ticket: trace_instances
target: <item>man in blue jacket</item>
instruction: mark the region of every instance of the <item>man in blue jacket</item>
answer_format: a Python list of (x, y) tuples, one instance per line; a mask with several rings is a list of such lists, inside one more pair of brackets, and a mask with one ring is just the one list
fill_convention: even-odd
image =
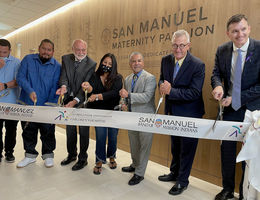
[[(48, 39), (43, 39), (39, 47), (39, 54), (32, 54), (25, 56), (21, 63), (21, 66), (18, 72), (17, 79), (18, 84), (22, 89), (20, 97), (21, 101), (28, 105), (44, 106), (45, 103), (48, 102), (56, 103), (58, 98), (56, 94), (56, 90), (58, 89), (58, 81), (59, 81), (61, 65), (53, 58), (54, 48), (53, 42)], [(54, 163), (53, 164), (53, 159), (54, 155), (53, 152), (56, 146), (55, 135), (55, 126), (56, 125), (52, 124), (29, 122), (21, 122), (23, 130), (22, 136), (23, 138), (25, 153), (25, 158), (17, 164), (17, 168), (22, 168), (26, 166), (31, 163), (35, 162), (37, 157), (38, 153), (35, 148), (37, 141), (38, 130), (40, 130), (41, 137), (42, 143), (42, 157), (45, 162), (45, 167), (52, 167)]]

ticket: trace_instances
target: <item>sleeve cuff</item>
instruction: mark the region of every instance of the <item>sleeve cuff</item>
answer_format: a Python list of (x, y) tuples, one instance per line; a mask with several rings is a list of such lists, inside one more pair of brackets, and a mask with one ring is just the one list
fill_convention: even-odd
[(73, 99), (77, 101), (78, 104), (80, 102), (79, 98), (76, 97)]

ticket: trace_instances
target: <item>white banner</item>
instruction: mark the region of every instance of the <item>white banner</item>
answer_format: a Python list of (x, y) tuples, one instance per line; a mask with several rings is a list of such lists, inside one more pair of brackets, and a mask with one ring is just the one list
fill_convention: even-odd
[(116, 111), (92, 109), (82, 109), (58, 107), (38, 106), (27, 106), (14, 104), (0, 103), (0, 118), (34, 122), (71, 125), (90, 126), (100, 126), (139, 131), (179, 136), (219, 140), (242, 141), (244, 133), (246, 132), (250, 125), (250, 123), (239, 122), (217, 121), (214, 130), (212, 128), (214, 120), (180, 117), (156, 114)]
[[(247, 110), (245, 114), (245, 120), (243, 121), (249, 122), (251, 125), (248, 130), (245, 137), (244, 136), (243, 144), (242, 148), (237, 157), (237, 162), (246, 161), (246, 164), (247, 168), (245, 177), (244, 182), (244, 198), (247, 199), (257, 199), (256, 196), (259, 195), (260, 197), (260, 174), (258, 170), (259, 170), (260, 166), (260, 113), (259, 111), (255, 111), (251, 112)], [(258, 191), (252, 191), (253, 188)], [(250, 190), (250, 187), (254, 187), (252, 188)]]

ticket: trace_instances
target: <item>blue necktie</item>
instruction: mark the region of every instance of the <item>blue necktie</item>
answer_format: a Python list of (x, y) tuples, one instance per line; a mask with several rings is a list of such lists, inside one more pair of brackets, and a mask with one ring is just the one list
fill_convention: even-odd
[(173, 80), (174, 82), (174, 78), (175, 79), (180, 68), (179, 64), (178, 63), (177, 61), (174, 69)]
[(137, 80), (138, 77), (135, 73), (133, 76), (132, 86), (131, 91), (132, 93), (134, 90), (135, 84)]
[(233, 83), (232, 96), (232, 107), (236, 112), (241, 106), (241, 86), (242, 68), (242, 58), (241, 49), (238, 49), (237, 52), (237, 58), (235, 68)]

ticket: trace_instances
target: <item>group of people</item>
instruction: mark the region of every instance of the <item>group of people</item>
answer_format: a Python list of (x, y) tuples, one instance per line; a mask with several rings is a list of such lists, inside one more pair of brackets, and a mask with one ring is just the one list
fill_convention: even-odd
[[(39, 46), (39, 53), (25, 56), (21, 62), (17, 59), (10, 55), (11, 49), (10, 43), (4, 39), (0, 39), (0, 102), (16, 103), (18, 98), (21, 104), (43, 106), (48, 102), (57, 103), (58, 96), (64, 96), (64, 106), (73, 108), (83, 107), (97, 109), (113, 110), (121, 102), (122, 109), (131, 112), (155, 113), (154, 97), (157, 84), (155, 76), (144, 69), (144, 58), (140, 52), (130, 53), (129, 62), (132, 73), (123, 80), (117, 69), (117, 62), (115, 56), (110, 53), (103, 55), (96, 71), (96, 62), (87, 56), (87, 43), (80, 39), (74, 41), (72, 47), (72, 54), (62, 56), (62, 66), (53, 58), (54, 48), (53, 42), (47, 39), (42, 40)], [(224, 106), (223, 120), (230, 121), (243, 121), (246, 109), (251, 111), (260, 109), (260, 42), (249, 38), (250, 28), (246, 15), (238, 14), (231, 17), (227, 23), (227, 35), (231, 41), (219, 46), (216, 53), (215, 64), (211, 78), (212, 96)], [(205, 75), (205, 64), (198, 58), (192, 55), (189, 51), (191, 45), (189, 33), (184, 30), (177, 30), (172, 37), (172, 54), (162, 57), (160, 78), (158, 84), (160, 94), (165, 97), (165, 115), (200, 118), (204, 115), (204, 105), (202, 95), (202, 91)], [(188, 187), (190, 174), (198, 142), (198, 138), (171, 136), (171, 145), (172, 161), (170, 167), (170, 173), (159, 176), (158, 180), (166, 182), (171, 181), (176, 182), (168, 193), (172, 195), (179, 195)], [(19, 169), (36, 161), (38, 153), (35, 149), (38, 130), (40, 131), (42, 143), (42, 157), (46, 167), (52, 167), (55, 147), (55, 125), (35, 122), (21, 122), (23, 132), (22, 134), (25, 153), (25, 158), (16, 165)], [(145, 132), (128, 130), (132, 162), (130, 165), (122, 168), (123, 172), (133, 172), (133, 177), (129, 180), (128, 185), (136, 185), (143, 180), (149, 157), (152, 144), (153, 134)], [(89, 144), (89, 126), (77, 126), (66, 125), (67, 143), (67, 157), (60, 162), (62, 166), (67, 165), (77, 160), (72, 169), (73, 171), (82, 169), (88, 164), (87, 160), (88, 156), (87, 151)], [(102, 165), (109, 161), (109, 167), (114, 170), (117, 166), (116, 157), (118, 128), (95, 127), (96, 137), (96, 159), (93, 173), (97, 175), (102, 174)], [(232, 141), (222, 141), (221, 148), (221, 163), (223, 183), (223, 190), (215, 196), (215, 200), (225, 200), (234, 198), (236, 150), (237, 143)], [(0, 124), (2, 139), (2, 128), (4, 123), (6, 130), (4, 146), (6, 162), (14, 162), (15, 158), (13, 155), (15, 143), (17, 121), (1, 119)], [(79, 131), (80, 141), (80, 149), (77, 151), (77, 130)], [(3, 143), (1, 139), (0, 148), (0, 162), (2, 158)], [(243, 199), (242, 179), (239, 199)], [(19, 86), (22, 90), (19, 98)]]

